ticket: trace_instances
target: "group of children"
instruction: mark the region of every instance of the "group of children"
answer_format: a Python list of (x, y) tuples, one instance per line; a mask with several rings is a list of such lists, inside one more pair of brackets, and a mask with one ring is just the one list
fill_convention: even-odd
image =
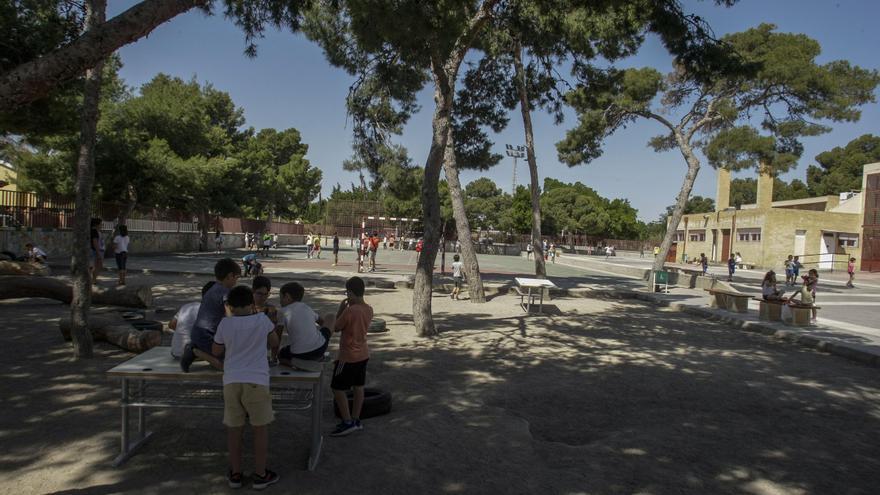
[[(341, 333), (338, 356), (335, 362), (331, 387), (342, 419), (330, 436), (344, 436), (363, 429), (360, 419), (369, 353), (366, 337), (374, 312), (364, 300), (365, 284), (360, 277), (351, 277), (345, 284), (346, 296), (339, 304), (336, 312), (320, 316), (303, 302), (305, 288), (294, 281), (280, 288), (280, 309), (269, 303), (272, 282), (265, 276), (255, 276), (250, 287), (237, 284), (242, 270), (234, 260), (227, 258), (218, 261), (214, 267), (215, 280), (203, 286), (201, 302), (184, 305), (169, 325), (175, 332), (172, 341), (172, 355), (180, 359), (181, 370), (188, 372), (195, 359), (201, 359), (223, 372), (224, 420), (228, 434), (229, 464), (227, 479), (229, 486), (235, 488), (242, 486), (241, 462), (243, 428), (247, 419), (253, 428), (255, 459), (253, 488), (262, 489), (278, 481), (279, 475), (267, 468), (268, 426), (274, 419), (269, 383), (269, 366), (279, 363), (290, 366), (297, 360), (323, 360), (333, 332)], [(288, 335), (288, 346), (279, 347), (285, 329)], [(347, 393), (353, 391), (353, 405), (349, 408)]]
[[(807, 274), (802, 277), (802, 286), (797, 290), (788, 298), (786, 298), (784, 292), (778, 289), (776, 275), (773, 270), (768, 271), (763, 278), (761, 286), (762, 290), (762, 299), (770, 301), (783, 301), (793, 305), (804, 305), (811, 306), (815, 305), (819, 277), (817, 269), (810, 269)], [(815, 322), (817, 315), (816, 309), (812, 309), (811, 321)], [(785, 285), (792, 285), (787, 280)], [(786, 271), (788, 271), (788, 265), (786, 265)]]

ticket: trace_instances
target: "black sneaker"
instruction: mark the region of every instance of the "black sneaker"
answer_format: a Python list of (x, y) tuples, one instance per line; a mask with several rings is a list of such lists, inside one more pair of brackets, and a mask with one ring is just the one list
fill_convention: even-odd
[(360, 420), (358, 419), (354, 419), (355, 428), (358, 430), (363, 430), (363, 426)]
[(253, 489), (258, 490), (264, 489), (270, 485), (276, 483), (280, 480), (280, 476), (276, 473), (266, 468), (264, 476), (260, 476), (254, 472), (253, 477)]
[(227, 471), (226, 479), (230, 488), (242, 488), (242, 473), (232, 473), (231, 469)]
[(188, 373), (191, 365), (195, 359), (195, 353), (194, 355), (192, 344), (186, 344), (183, 350), (180, 360), (180, 366), (183, 372)]
[(348, 421), (344, 421), (338, 424), (334, 431), (329, 434), (335, 437), (344, 436), (348, 435), (358, 430), (356, 423), (352, 420)]

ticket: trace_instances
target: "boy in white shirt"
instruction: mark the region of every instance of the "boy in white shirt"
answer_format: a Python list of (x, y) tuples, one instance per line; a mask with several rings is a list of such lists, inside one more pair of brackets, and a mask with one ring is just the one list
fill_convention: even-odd
[(452, 299), (457, 300), (462, 288), (463, 277), (463, 273), (462, 269), (463, 265), (458, 254), (455, 254), (453, 260), (452, 267), (454, 286), (451, 296)]
[[(190, 332), (197, 318), (201, 301), (186, 304), (182, 306), (169, 323), (169, 328), (174, 331), (171, 346), (171, 355), (177, 359), (181, 357), (184, 348), (186, 344), (190, 343)], [(202, 289), (202, 297), (217, 281), (209, 281)]]
[(253, 488), (259, 490), (277, 482), (279, 478), (278, 474), (266, 468), (268, 452), (268, 425), (274, 420), (267, 355), (267, 346), (275, 350), (278, 346), (278, 340), (274, 325), (264, 313), (255, 313), (253, 291), (247, 286), (236, 286), (229, 292), (226, 305), (228, 313), (232, 315), (224, 318), (219, 324), (213, 339), (212, 354), (224, 359), (223, 375), (224, 423), (227, 427), (230, 466), (226, 476), (230, 487), (239, 488), (242, 484), (242, 465), (243, 431), (246, 417), (252, 426), (254, 440), (254, 459)]
[[(279, 312), (278, 324), (288, 331), (289, 345), (282, 348), (278, 354), (279, 362), (290, 367), (293, 359), (312, 360), (321, 360), (326, 352), (332, 332), (329, 327), (333, 327), (334, 321), (327, 321), (302, 302), (304, 291), (303, 286), (295, 282), (290, 282), (281, 287), (281, 308)], [(331, 320), (335, 319), (332, 315), (328, 315), (326, 319)]]

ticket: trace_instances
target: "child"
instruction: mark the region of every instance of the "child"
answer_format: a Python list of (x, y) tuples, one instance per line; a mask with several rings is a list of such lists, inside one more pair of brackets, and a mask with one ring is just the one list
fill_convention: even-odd
[(229, 258), (223, 258), (215, 264), (214, 271), (217, 282), (204, 295), (194, 324), (190, 334), (191, 342), (184, 347), (180, 362), (181, 369), (187, 373), (193, 361), (197, 357), (206, 361), (214, 368), (223, 370), (223, 361), (212, 354), (212, 342), (220, 322), (226, 314), (225, 301), (230, 289), (234, 287), (241, 274), (241, 269), (235, 261)]
[[(281, 327), (278, 323), (278, 310), (276, 306), (268, 302), (271, 291), (271, 282), (269, 278), (265, 276), (256, 276), (252, 281), (252, 288), (254, 299), (255, 310), (256, 312), (265, 314), (276, 327), (276, 333), (280, 340), (281, 334)], [(277, 355), (273, 355), (273, 360), (277, 359)]]
[(326, 321), (302, 301), (304, 294), (304, 289), (302, 285), (295, 282), (284, 284), (281, 289), (281, 327), (287, 329), (289, 344), (281, 349), (278, 355), (280, 364), (291, 366), (291, 359), (314, 360), (322, 360), (328, 345), (335, 320), (335, 316), (331, 314)]
[[(198, 311), (201, 304), (200, 302), (194, 302), (183, 305), (169, 323), (169, 328), (174, 331), (171, 344), (171, 353), (173, 357), (179, 359), (182, 355), (185, 345), (190, 342), (190, 333), (198, 315)], [(216, 282), (210, 280), (202, 289), (201, 293), (203, 298), (206, 293)]]
[(118, 285), (120, 286), (125, 285), (126, 274), (127, 254), (130, 239), (128, 235), (127, 226), (121, 224), (118, 228), (118, 234), (113, 239), (113, 244), (115, 256), (115, 259), (118, 271)]
[(244, 277), (250, 276), (258, 264), (257, 259), (257, 253), (249, 253), (242, 257), (242, 261), (244, 266)]
[(799, 256), (794, 256), (792, 263), (792, 285), (796, 284), (799, 277), (799, 271), (803, 266), (799, 260)]
[(338, 233), (334, 232), (332, 244), (332, 252), (334, 259), (332, 266), (337, 266), (338, 262), (339, 244), (339, 240)]
[(320, 234), (313, 237), (313, 254), (316, 259), (320, 259), (321, 249), (321, 238)]
[(238, 286), (229, 291), (226, 306), (230, 316), (222, 319), (212, 340), (212, 353), (224, 361), (223, 385), (224, 407), (224, 423), (227, 427), (227, 440), (229, 452), (229, 467), (226, 480), (231, 488), (239, 488), (242, 484), (242, 469), (243, 428), (247, 417), (252, 427), (254, 440), (254, 461), (253, 488), (259, 490), (279, 481), (278, 474), (266, 468), (268, 452), (268, 426), (274, 419), (270, 389), (269, 367), (266, 357), (267, 346), (277, 350), (278, 341), (274, 326), (264, 313), (254, 313), (254, 300), (252, 290), (245, 286)]
[(452, 269), (453, 274), (454, 286), (451, 296), (452, 299), (457, 300), (461, 290), (463, 281), (462, 270), (463, 265), (458, 254), (455, 254), (453, 258)]
[(777, 288), (777, 283), (775, 271), (771, 270), (766, 273), (761, 285), (762, 289), (762, 298), (765, 300), (778, 300), (782, 299), (782, 293)]
[(215, 233), (214, 241), (215, 243), (216, 253), (222, 253), (222, 249), (223, 239), (220, 231), (218, 229)]
[(43, 264), (47, 263), (48, 259), (47, 254), (40, 248), (31, 243), (26, 243), (25, 247), (26, 249), (26, 255), (29, 262)]
[(856, 259), (852, 257), (848, 260), (847, 270), (849, 278), (846, 287), (850, 288), (854, 288), (853, 282), (854, 280), (855, 265)]
[(727, 281), (733, 281), (733, 276), (735, 272), (736, 268), (736, 260), (735, 255), (731, 254), (729, 257), (728, 262), (727, 261), (729, 274)]
[[(363, 428), (359, 419), (364, 400), (364, 389), (367, 363), (369, 359), (369, 350), (367, 344), (367, 331), (373, 316), (373, 309), (364, 302), (365, 283), (360, 277), (352, 277), (346, 283), (346, 298), (339, 305), (333, 330), (341, 333), (338, 358), (335, 362), (331, 388), (342, 419), (330, 436), (344, 436)], [(346, 391), (353, 389), (353, 403), (350, 411)]]
[(702, 269), (702, 275), (705, 276), (707, 275), (708, 265), (708, 259), (704, 253), (700, 253), (700, 262)]
[(793, 256), (789, 254), (784, 263), (786, 276), (786, 285), (789, 286), (793, 284), (794, 277), (793, 273)]

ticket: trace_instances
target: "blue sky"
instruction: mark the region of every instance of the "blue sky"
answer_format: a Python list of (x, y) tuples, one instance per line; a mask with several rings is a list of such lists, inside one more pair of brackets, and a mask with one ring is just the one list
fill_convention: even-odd
[[(194, 10), (158, 27), (150, 36), (119, 50), (124, 64), (121, 75), (129, 86), (138, 87), (161, 72), (187, 79), (196, 78), (230, 94), (236, 104), (244, 109), (247, 125), (257, 128), (297, 128), (310, 148), (307, 158), (323, 171), (325, 196), (337, 182), (346, 187), (357, 180), (355, 175), (342, 170), (342, 161), (350, 156), (350, 127), (346, 119), (344, 100), (351, 80), (345, 73), (327, 64), (320, 49), (302, 36), (285, 32), (270, 32), (259, 44), (259, 57), (252, 59), (243, 56), (244, 35), (229, 21), (220, 16), (209, 17)], [(674, 199), (683, 179), (686, 166), (678, 151), (656, 153), (645, 145), (650, 137), (663, 132), (657, 123), (643, 120), (620, 130), (604, 142), (604, 156), (590, 164), (571, 168), (557, 162), (555, 144), (573, 123), (571, 118), (557, 127), (549, 116), (536, 112), (533, 119), (540, 179), (550, 176), (567, 182), (580, 181), (607, 197), (629, 199), (643, 220), (654, 220)], [(717, 7), (712, 1), (684, 1), (685, 9), (706, 19), (718, 35), (741, 31), (765, 21), (779, 26), (779, 31), (804, 33), (820, 42), (823, 50), (820, 63), (842, 58), (866, 68), (878, 68), (880, 2), (872, 0), (742, 0), (732, 8)], [(835, 124), (832, 133), (804, 140), (805, 150), (801, 163), (783, 178), (805, 178), (806, 170), (816, 154), (848, 142), (865, 133), (880, 134), (880, 108), (877, 103), (864, 107), (860, 123)], [(430, 145), (432, 100), (429, 87), (420, 94), (421, 111), (412, 118), (398, 142), (407, 147), (414, 162), (423, 165)], [(637, 55), (626, 61), (626, 65), (654, 67), (666, 73), (672, 60), (656, 39), (650, 38)], [(488, 176), (507, 192), (512, 188), (513, 159), (507, 159), (487, 173), (463, 172), (464, 183), (481, 176)], [(518, 108), (506, 130), (494, 138), (497, 152), (503, 154), (504, 144), (522, 144), (524, 140)], [(713, 197), (715, 172), (707, 165), (701, 171), (692, 194)], [(136, 1), (110, 1), (108, 17), (119, 13)], [(527, 182), (527, 168), (519, 162), (516, 183)]]

